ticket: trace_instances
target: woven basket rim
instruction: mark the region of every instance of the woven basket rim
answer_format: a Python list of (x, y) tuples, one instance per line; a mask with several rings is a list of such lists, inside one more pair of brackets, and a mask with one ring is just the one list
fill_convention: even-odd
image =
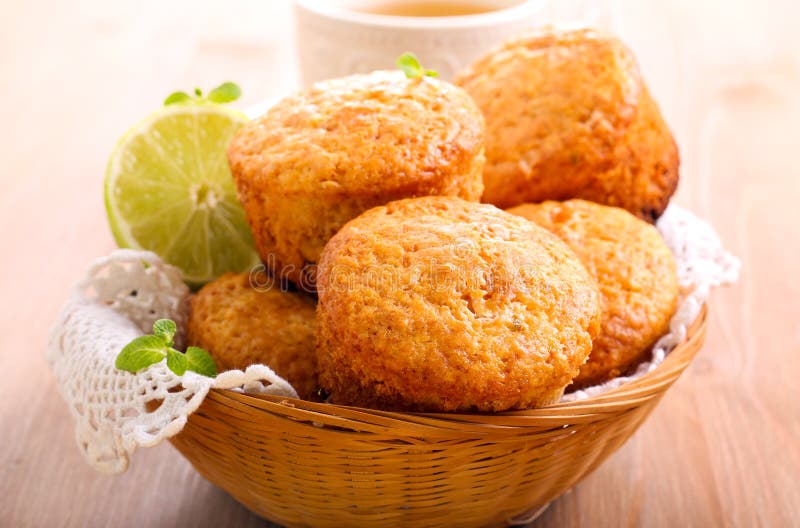
[(680, 375), (701, 348), (697, 343), (704, 338), (707, 324), (708, 308), (705, 303), (695, 319), (687, 328), (685, 336), (656, 368), (636, 379), (597, 395), (570, 402), (562, 402), (535, 409), (494, 413), (415, 413), (379, 410), (326, 403), (321, 403), (283, 396), (263, 394), (253, 394), (231, 389), (211, 389), (207, 397), (235, 407), (245, 405), (254, 411), (258, 409), (268, 412), (273, 412), (297, 419), (308, 420), (335, 426), (337, 420), (355, 421), (367, 424), (394, 424), (417, 425), (428, 431), (430, 427), (452, 429), (501, 428), (550, 427), (563, 422), (596, 421), (608, 414), (639, 406), (644, 401), (660, 396)]

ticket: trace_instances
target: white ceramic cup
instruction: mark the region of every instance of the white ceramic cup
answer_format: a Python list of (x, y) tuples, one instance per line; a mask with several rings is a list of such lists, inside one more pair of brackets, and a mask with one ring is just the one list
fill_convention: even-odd
[(448, 0), (455, 5), (471, 4), (492, 9), (480, 14), (430, 17), (371, 14), (369, 8), (396, 2), (388, 0), (295, 0), (296, 37), (301, 81), (304, 86), (320, 80), (381, 69), (393, 69), (398, 56), (407, 51), (415, 53), (425, 67), (437, 70), (443, 79), (451, 79), (455, 73), (505, 39), (522, 30), (541, 23), (545, 0)]

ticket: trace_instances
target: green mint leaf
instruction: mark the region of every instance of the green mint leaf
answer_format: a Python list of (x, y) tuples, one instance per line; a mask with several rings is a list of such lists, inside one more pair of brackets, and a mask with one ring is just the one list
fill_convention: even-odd
[(170, 348), (167, 351), (167, 365), (170, 370), (177, 375), (182, 376), (186, 372), (188, 365), (187, 357), (183, 354), (174, 349)]
[(422, 77), (425, 71), (422, 67), (417, 57), (413, 53), (407, 52), (400, 55), (396, 61), (396, 66), (405, 73), (407, 78), (415, 78)]
[(194, 93), (196, 97), (201, 98), (202, 96), (202, 91), (199, 87), (195, 87), (194, 92)]
[(225, 82), (212, 90), (208, 93), (207, 98), (210, 101), (216, 103), (225, 103), (237, 100), (241, 95), (241, 90), (239, 86), (232, 82)]
[(186, 351), (185, 356), (188, 362), (187, 369), (208, 377), (215, 377), (217, 373), (215, 362), (208, 352), (199, 347), (189, 346)]
[(173, 339), (177, 329), (175, 322), (168, 319), (159, 319), (153, 325), (153, 335), (147, 335), (138, 337), (125, 346), (116, 359), (115, 366), (119, 369), (135, 373), (148, 366), (161, 361), (166, 357), (167, 367), (178, 376), (183, 376), (188, 369), (205, 376), (215, 377), (217, 373), (213, 358), (203, 349), (196, 347), (188, 347), (186, 354), (172, 348)]
[(153, 325), (153, 335), (162, 339), (166, 346), (171, 347), (173, 343), (173, 339), (177, 329), (174, 321), (167, 319), (159, 319)]
[(438, 71), (430, 69), (426, 69), (424, 74), (425, 76), (434, 77), (438, 77), (439, 75)]
[(167, 348), (163, 342), (162, 338), (150, 335), (146, 335), (138, 337), (125, 346), (116, 358), (115, 365), (117, 369), (135, 373), (151, 365), (159, 362), (164, 359)]
[(164, 106), (169, 105), (187, 101), (191, 99), (190, 95), (182, 91), (177, 91), (170, 94), (164, 101)]

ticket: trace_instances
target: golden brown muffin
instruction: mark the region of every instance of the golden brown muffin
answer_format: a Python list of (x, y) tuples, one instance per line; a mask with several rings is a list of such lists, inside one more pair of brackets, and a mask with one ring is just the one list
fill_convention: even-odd
[(191, 308), (187, 332), (187, 343), (207, 350), (214, 359), (219, 371), (243, 369), (253, 364), (265, 364), (291, 383), (302, 399), (314, 399), (317, 391), (317, 365), (314, 341), (316, 321), (314, 300), (306, 294), (282, 291), (277, 287), (262, 289), (251, 286), (249, 273), (227, 273), (202, 288), (191, 300)]
[(349, 222), (326, 244), (319, 266), (319, 293), (317, 342), (321, 386), (329, 392), (331, 402), (393, 410), (446, 411), (498, 411), (529, 408), (556, 402), (586, 359), (599, 326), (599, 298), (595, 284), (572, 251), (556, 237), (532, 223), (491, 206), (449, 197), (429, 197), (397, 201), (372, 209)]
[(624, 208), (641, 218), (652, 222), (661, 215), (677, 185), (679, 160), (676, 143), (642, 79), (633, 54), (618, 40), (589, 29), (565, 31), (545, 29), (518, 36), (478, 61), (454, 81), (473, 96), (484, 114), (486, 122), (486, 166), (484, 174), (485, 191), (482, 200), (504, 208), (522, 203), (579, 198)]
[(570, 388), (582, 388), (600, 383), (626, 373), (649, 355), (651, 348), (658, 338), (668, 331), (670, 320), (676, 309), (679, 291), (674, 257), (655, 228), (620, 208), (604, 206), (583, 200), (572, 200), (564, 202), (548, 202), (518, 206), (507, 211), (533, 221), (557, 235), (573, 249), (589, 272), (597, 281), (600, 289), (602, 310), (601, 330), (594, 343), (591, 355)]
[(324, 245), (345, 223), (367, 209), (399, 198), (429, 195), (448, 195), (478, 201), (482, 192), (484, 133), (483, 118), (474, 103), (464, 91), (448, 83), (428, 77), (409, 79), (401, 72), (380, 71), (321, 82), (278, 103), (261, 118), (242, 128), (235, 137), (228, 152), (232, 172), (262, 260), (279, 275), (313, 288), (314, 268)]

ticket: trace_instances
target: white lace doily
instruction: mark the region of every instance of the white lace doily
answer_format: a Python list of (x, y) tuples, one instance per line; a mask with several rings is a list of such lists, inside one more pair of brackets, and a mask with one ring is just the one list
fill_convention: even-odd
[[(119, 473), (127, 468), (130, 457), (138, 446), (152, 446), (180, 432), (190, 414), (195, 411), (211, 388), (225, 388), (298, 397), (290, 384), (264, 365), (251, 366), (245, 371), (227, 371), (212, 379), (189, 372), (182, 376), (174, 375), (162, 361), (134, 375), (114, 369), (114, 361), (121, 348), (135, 337), (150, 332), (154, 320), (167, 317), (177, 323), (179, 331), (175, 341), (180, 347), (184, 337), (181, 332), (187, 319), (189, 290), (183, 283), (178, 269), (164, 263), (153, 253), (130, 250), (118, 250), (92, 263), (84, 279), (74, 287), (59, 319), (51, 331), (47, 354), (59, 387), (75, 419), (77, 443), (92, 467), (105, 473)], [(634, 375), (566, 395), (564, 401), (587, 398), (653, 370), (685, 335), (687, 326), (695, 319), (713, 287), (736, 281), (740, 262), (723, 248), (714, 230), (689, 212), (672, 205), (658, 222), (658, 227), (677, 259), (680, 285), (691, 292), (682, 301), (671, 323), (671, 332), (661, 338), (654, 349), (652, 360), (641, 365)], [(156, 410), (147, 411), (147, 403), (161, 401)]]
[[(183, 283), (179, 270), (164, 263), (153, 253), (119, 249), (109, 256), (98, 259), (90, 266), (85, 278), (76, 285), (50, 335), (47, 354), (61, 392), (75, 418), (77, 443), (92, 467), (106, 473), (119, 473), (127, 468), (130, 456), (138, 446), (153, 446), (181, 431), (189, 415), (198, 408), (210, 388), (234, 388), (298, 397), (292, 386), (266, 366), (256, 364), (243, 372), (238, 370), (225, 372), (212, 379), (190, 372), (178, 377), (167, 368), (165, 362), (153, 365), (135, 375), (117, 370), (113, 364), (121, 348), (137, 336), (151, 332), (153, 322), (161, 317), (176, 321), (179, 331), (175, 341), (180, 347), (183, 340), (182, 330), (187, 319), (189, 290)], [(158, 408), (148, 412), (147, 403), (162, 400)]]

